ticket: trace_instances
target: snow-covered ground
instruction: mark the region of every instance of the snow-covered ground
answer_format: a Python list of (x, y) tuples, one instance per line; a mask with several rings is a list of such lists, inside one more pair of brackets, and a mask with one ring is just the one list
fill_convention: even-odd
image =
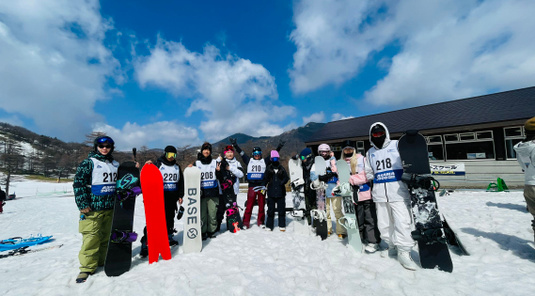
[[(304, 235), (293, 231), (292, 217), (287, 216), (288, 229), (284, 234), (276, 228), (274, 233), (255, 227), (237, 234), (226, 232), (213, 239), (204, 242), (202, 252), (197, 254), (183, 254), (181, 247), (173, 249), (173, 259), (149, 265), (148, 260), (139, 258), (140, 242), (133, 243), (134, 256), (131, 270), (119, 277), (108, 278), (101, 269), (84, 284), (75, 284), (75, 278), (78, 273), (78, 253), (81, 243), (81, 236), (78, 232), (78, 213), (73, 198), (71, 184), (23, 181), (12, 183), (11, 192), (16, 192), (18, 199), (6, 203), (4, 214), (0, 214), (0, 239), (41, 234), (54, 236), (54, 241), (34, 248), (63, 244), (60, 248), (0, 259), (0, 294), (5, 295), (321, 295), (531, 295), (535, 292), (535, 250), (533, 246), (533, 232), (530, 226), (531, 215), (527, 213), (521, 191), (502, 193), (487, 193), (483, 191), (456, 191), (448, 196), (439, 197), (439, 206), (470, 252), (471, 256), (461, 256), (452, 251), (454, 273), (420, 269), (414, 272), (406, 270), (394, 259), (381, 257), (379, 253), (371, 254), (358, 254), (334, 236), (322, 242), (319, 237)], [(142, 199), (138, 197), (134, 229), (141, 234), (144, 224), (144, 213)], [(181, 242), (183, 225), (180, 220), (175, 226), (179, 231), (176, 237)], [(237, 198), (242, 206), (246, 195), (242, 192)], [(256, 209), (251, 223), (256, 221)], [(415, 250), (412, 257), (418, 257)]]

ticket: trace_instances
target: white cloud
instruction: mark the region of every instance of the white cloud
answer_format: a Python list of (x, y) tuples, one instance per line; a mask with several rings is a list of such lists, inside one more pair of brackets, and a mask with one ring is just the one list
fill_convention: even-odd
[(128, 122), (120, 129), (114, 127), (103, 123), (94, 124), (93, 131), (103, 132), (113, 138), (116, 144), (117, 150), (129, 150), (134, 147), (139, 148), (142, 146), (147, 146), (150, 148), (163, 148), (168, 145), (172, 145), (178, 147), (183, 147), (189, 145), (194, 145), (199, 143), (198, 131), (194, 128), (188, 127), (176, 122), (166, 121), (162, 121), (151, 124), (143, 125)]
[(77, 1), (73, 0), (53, 1), (21, 1), (0, 1), (0, 107), (13, 116), (30, 118), (41, 131), (53, 135), (58, 135), (67, 140), (80, 139), (95, 121), (101, 120), (101, 116), (95, 113), (93, 108), (96, 101), (106, 99), (105, 87), (108, 77), (121, 78), (117, 74), (118, 64), (110, 52), (103, 44), (105, 32), (112, 27), (100, 15), (98, 1)]
[(311, 114), (311, 115), (307, 117), (303, 117), (303, 124), (306, 124), (312, 122), (320, 123), (325, 122), (325, 114), (322, 110), (321, 112)]
[(390, 59), (379, 56), (378, 68), (389, 73), (364, 95), (368, 103), (379, 105), (418, 105), (435, 101), (453, 99), (533, 85), (535, 70), (535, 42), (531, 32), (535, 25), (532, 13), (535, 9), (535, 2), (527, 0), (514, 0), (510, 1), (490, 0), (485, 1), (473, 0), (447, 2), (410, 0), (402, 1), (303, 0), (296, 2), (294, 12), (295, 27), (290, 36), (297, 48), (290, 73), (292, 90), (296, 93), (306, 93), (330, 84), (339, 85), (357, 76), (367, 62), (387, 46), (397, 46), (400, 50)]
[(278, 96), (274, 77), (262, 66), (245, 59), (230, 55), (223, 56), (217, 48), (211, 45), (206, 45), (202, 53), (191, 52), (183, 44), (159, 38), (157, 43), (150, 51), (150, 55), (137, 57), (134, 63), (136, 79), (142, 87), (153, 86), (164, 89), (176, 96), (194, 98), (187, 112), (186, 116), (199, 116), (196, 112), (200, 111), (203, 116), (199, 129), (203, 132), (205, 139), (209, 141), (219, 140), (228, 135), (237, 132), (242, 132), (253, 136), (278, 134), (284, 130), (277, 123), (294, 113), (294, 108), (289, 106), (279, 106), (277, 98)]

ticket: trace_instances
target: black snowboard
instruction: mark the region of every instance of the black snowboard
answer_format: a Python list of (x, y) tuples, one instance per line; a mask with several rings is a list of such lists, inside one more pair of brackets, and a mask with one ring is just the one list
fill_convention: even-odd
[(416, 131), (407, 131), (399, 140), (398, 146), (403, 165), (404, 171), (402, 179), (408, 185), (411, 197), (411, 205), (416, 229), (412, 233), (412, 237), (418, 244), (420, 256), (420, 261), (422, 268), (433, 269), (436, 267), (443, 271), (452, 272), (453, 267), (446, 239), (443, 230), (443, 224), (438, 209), (435, 192), (438, 188), (438, 183), (431, 175), (426, 141), (424, 137)]
[[(114, 232), (128, 234), (133, 232), (133, 224), (135, 204), (135, 196), (132, 189), (140, 186), (139, 180), (140, 174), (139, 169), (135, 167), (135, 162), (125, 162), (118, 167), (117, 188), (118, 197), (115, 202), (111, 230), (113, 238)], [(104, 269), (107, 276), (119, 276), (130, 269), (132, 257), (132, 242), (126, 241), (112, 240), (110, 237)], [(132, 184), (129, 183), (124, 189), (120, 187), (121, 182), (129, 181), (133, 177), (138, 180)], [(130, 197), (126, 197), (129, 193)]]
[(229, 232), (235, 233), (239, 231), (243, 226), (242, 220), (240, 214), (239, 208), (236, 203), (232, 203), (234, 204), (226, 210), (226, 218), (227, 228)]

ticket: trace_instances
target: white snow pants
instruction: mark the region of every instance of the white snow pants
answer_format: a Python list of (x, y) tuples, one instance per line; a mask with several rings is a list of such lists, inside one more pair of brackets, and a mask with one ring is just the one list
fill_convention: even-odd
[(381, 239), (389, 245), (395, 245), (399, 249), (406, 251), (410, 251), (414, 245), (414, 241), (411, 236), (412, 224), (412, 213), (411, 213), (408, 201), (398, 201), (394, 202), (376, 202), (377, 218), (377, 225), (380, 232)]

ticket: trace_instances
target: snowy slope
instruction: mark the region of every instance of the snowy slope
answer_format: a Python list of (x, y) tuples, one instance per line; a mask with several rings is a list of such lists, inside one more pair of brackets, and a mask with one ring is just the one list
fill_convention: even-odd
[[(173, 259), (149, 265), (147, 259), (134, 258), (131, 271), (117, 278), (108, 278), (101, 269), (84, 284), (76, 284), (74, 280), (78, 272), (78, 253), (81, 243), (81, 235), (77, 232), (78, 216), (73, 197), (71, 184), (65, 184), (26, 181), (13, 183), (12, 188), (20, 199), (7, 202), (4, 213), (0, 215), (0, 239), (34, 234), (53, 235), (56, 241), (35, 248), (64, 243), (62, 248), (0, 259), (0, 290), (2, 295), (532, 295), (535, 290), (535, 250), (528, 244), (533, 242), (533, 233), (530, 226), (531, 216), (527, 213), (521, 192), (491, 193), (480, 191), (457, 191), (448, 196), (439, 197), (439, 205), (452, 227), (456, 229), (472, 256), (460, 256), (452, 252), (454, 267), (453, 273), (421, 269), (413, 272), (403, 269), (397, 261), (374, 254), (358, 254), (335, 237), (322, 241), (317, 237), (293, 233), (291, 217), (287, 216), (288, 228), (284, 234), (276, 228), (273, 233), (254, 227), (238, 234), (222, 233), (216, 238), (204, 242), (202, 253), (185, 255), (180, 248), (173, 250)], [(138, 197), (134, 229), (141, 234), (144, 224), (143, 198)], [(175, 237), (181, 241), (182, 221), (176, 225), (179, 232)], [(246, 196), (243, 192), (237, 199), (242, 206)], [(138, 254), (141, 243), (135, 242), (134, 253)], [(252, 225), (257, 220), (253, 214)]]

